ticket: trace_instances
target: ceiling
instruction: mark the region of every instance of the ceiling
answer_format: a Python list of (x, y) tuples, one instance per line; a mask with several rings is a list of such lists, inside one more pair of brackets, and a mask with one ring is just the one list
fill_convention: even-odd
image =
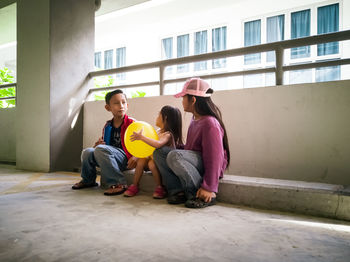
[[(99, 9), (96, 13), (96, 16), (102, 15), (111, 12), (125, 8), (139, 4), (145, 2), (150, 1), (152, 0), (101, 0), (101, 5)], [(0, 9), (7, 6), (17, 2), (16, 0), (1, 0), (0, 3)]]
[[(16, 6), (14, 3), (18, 2), (15, 0), (0, 0), (0, 46), (7, 43), (16, 41)], [(101, 5), (95, 14), (95, 16), (99, 16), (105, 14), (129, 7), (146, 2), (150, 1), (152, 0), (101, 0)]]
[(101, 0), (101, 5), (99, 9), (97, 11), (95, 15), (95, 16), (99, 16), (105, 14), (118, 10), (133, 6), (138, 4), (150, 1), (151, 0)]

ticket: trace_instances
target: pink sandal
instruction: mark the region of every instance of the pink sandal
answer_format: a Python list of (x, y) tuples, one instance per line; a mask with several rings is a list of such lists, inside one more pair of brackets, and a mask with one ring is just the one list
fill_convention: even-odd
[(136, 195), (139, 191), (139, 189), (137, 185), (131, 184), (128, 188), (124, 193), (124, 196), (127, 197), (132, 197)]
[(157, 186), (153, 194), (153, 198), (157, 199), (161, 199), (165, 198), (167, 194), (166, 191), (163, 186)]

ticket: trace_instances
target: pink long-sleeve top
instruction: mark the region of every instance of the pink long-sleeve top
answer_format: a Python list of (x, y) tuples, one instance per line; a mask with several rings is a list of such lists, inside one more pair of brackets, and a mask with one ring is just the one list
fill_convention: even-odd
[(218, 192), (219, 178), (223, 177), (223, 173), (227, 165), (227, 156), (223, 146), (223, 141), (224, 131), (217, 119), (211, 116), (205, 116), (197, 120), (192, 119), (188, 130), (186, 144), (184, 148), (186, 150), (201, 152), (204, 169), (203, 181), (201, 187), (206, 190), (213, 192)]

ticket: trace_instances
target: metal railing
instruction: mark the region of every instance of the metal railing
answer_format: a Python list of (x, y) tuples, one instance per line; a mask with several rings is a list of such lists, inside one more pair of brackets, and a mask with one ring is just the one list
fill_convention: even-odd
[(159, 85), (160, 91), (160, 95), (164, 95), (164, 85), (171, 83), (182, 82), (189, 78), (164, 79), (165, 67), (170, 66), (216, 59), (233, 57), (265, 52), (274, 51), (276, 56), (275, 62), (275, 66), (271, 66), (257, 69), (250, 69), (238, 71), (207, 74), (202, 74), (196, 73), (196, 76), (205, 79), (220, 78), (225, 77), (266, 73), (275, 73), (276, 85), (283, 85), (283, 76), (284, 72), (288, 71), (304, 69), (324, 67), (350, 64), (350, 58), (344, 59), (339, 59), (331, 61), (321, 61), (290, 65), (284, 65), (284, 59), (283, 55), (285, 49), (339, 41), (350, 40), (350, 30), (313, 36), (258, 45), (232, 49), (210, 53), (183, 57), (129, 66), (104, 70), (89, 72), (89, 78), (134, 71), (159, 68), (159, 80), (134, 84), (122, 85), (90, 89), (90, 93), (100, 91), (118, 88), (124, 88), (139, 87), (155, 85)]
[[(12, 84), (8, 84), (0, 85), (0, 89), (4, 89), (12, 87), (16, 87), (18, 85), (15, 83), (10, 83)], [(2, 100), (9, 100), (16, 99), (16, 97), (14, 96), (10, 96), (12, 97), (6, 97), (0, 98), (0, 102)]]
[[(222, 72), (207, 74), (196, 74), (196, 76), (205, 79), (209, 79), (244, 75), (268, 73), (275, 73), (275, 77), (276, 85), (283, 85), (283, 76), (284, 72), (295, 70), (315, 68), (350, 64), (350, 58), (340, 59), (329, 61), (322, 61), (288, 65), (284, 65), (284, 50), (291, 48), (339, 41), (350, 40), (350, 30), (301, 38), (270, 43), (215, 52), (165, 60), (117, 68), (90, 72), (88, 75), (90, 78), (134, 71), (158, 68), (159, 72), (159, 80), (132, 84), (107, 87), (93, 88), (89, 90), (89, 93), (119, 88), (141, 87), (159, 85), (160, 91), (160, 95), (164, 95), (164, 86), (171, 83), (182, 82), (189, 78), (185, 77), (170, 79), (164, 79), (165, 68), (169, 66), (225, 58), (265, 52), (274, 51), (276, 56), (275, 62), (275, 66), (269, 66), (264, 68), (252, 69), (230, 72)], [(16, 83), (0, 85), (0, 89), (12, 87), (16, 87)], [(5, 97), (0, 100), (7, 100), (14, 99), (17, 97)]]

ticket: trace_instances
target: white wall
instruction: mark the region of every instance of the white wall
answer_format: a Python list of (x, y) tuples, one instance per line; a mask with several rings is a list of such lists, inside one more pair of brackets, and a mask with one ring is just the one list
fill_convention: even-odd
[[(350, 110), (350, 80), (343, 81), (285, 86), (224, 91), (215, 92), (212, 99), (221, 109), (228, 134), (231, 152), (231, 165), (227, 173), (238, 175), (319, 182), (350, 185), (350, 124), (349, 120)], [(84, 110), (84, 147), (91, 147), (101, 134), (105, 121), (111, 118), (110, 113), (105, 110), (103, 101), (85, 103)], [(167, 104), (177, 106), (182, 109), (181, 99), (176, 99), (170, 96), (129, 99), (129, 114), (137, 119), (154, 124), (155, 118), (161, 107)], [(186, 131), (191, 116), (186, 113), (184, 127)]]

